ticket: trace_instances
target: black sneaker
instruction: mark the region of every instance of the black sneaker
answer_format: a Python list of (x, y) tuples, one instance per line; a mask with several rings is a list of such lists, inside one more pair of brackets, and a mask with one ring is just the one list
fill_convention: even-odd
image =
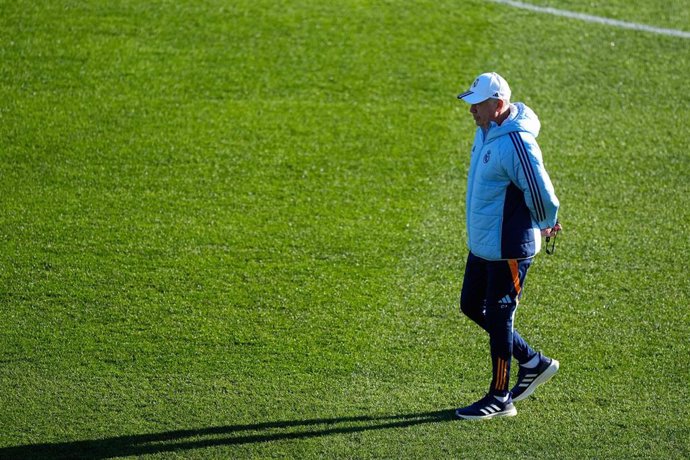
[(526, 398), (532, 394), (538, 386), (546, 382), (557, 373), (559, 366), (559, 361), (540, 355), (540, 363), (535, 368), (526, 368), (520, 365), (516, 384), (511, 391), (513, 401), (520, 401)]
[(487, 394), (485, 397), (469, 406), (457, 409), (455, 413), (458, 418), (473, 420), (487, 419), (499, 416), (514, 416), (518, 413), (509, 396), (508, 401), (502, 402), (497, 399), (491, 394)]

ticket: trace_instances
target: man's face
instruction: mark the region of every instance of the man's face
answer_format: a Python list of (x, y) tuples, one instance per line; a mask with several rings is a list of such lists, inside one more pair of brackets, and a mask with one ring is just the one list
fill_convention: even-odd
[(470, 112), (473, 116), (476, 124), (482, 128), (487, 129), (490, 122), (496, 119), (498, 110), (498, 100), (490, 98), (482, 102), (470, 105)]

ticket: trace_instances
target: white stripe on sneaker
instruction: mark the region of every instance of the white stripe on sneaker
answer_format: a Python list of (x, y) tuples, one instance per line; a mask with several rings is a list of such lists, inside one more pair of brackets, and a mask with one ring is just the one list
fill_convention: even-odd
[[(527, 377), (518, 384), (518, 388), (524, 388), (523, 392), (513, 397), (513, 401), (516, 402), (520, 401), (531, 395), (538, 386), (546, 382), (558, 372), (559, 366), (559, 362), (553, 358), (548, 367), (541, 372), (536, 374), (536, 378), (534, 377), (528, 381)], [(526, 374), (531, 376), (535, 374)]]

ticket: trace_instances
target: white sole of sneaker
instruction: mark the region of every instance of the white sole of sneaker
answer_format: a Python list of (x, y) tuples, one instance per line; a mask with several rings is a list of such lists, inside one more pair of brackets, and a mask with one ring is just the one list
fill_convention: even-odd
[(456, 416), (461, 419), (470, 420), (481, 420), (488, 419), (501, 416), (513, 416), (517, 415), (517, 411), (514, 406), (507, 410), (501, 411), (486, 415), (475, 416), (469, 415), (460, 415), (456, 410)]
[(523, 400), (530, 396), (536, 389), (540, 385), (546, 382), (554, 376), (558, 372), (559, 366), (559, 362), (553, 358), (552, 361), (548, 368), (543, 372), (527, 387), (523, 393), (518, 396), (513, 398), (514, 403), (515, 402)]

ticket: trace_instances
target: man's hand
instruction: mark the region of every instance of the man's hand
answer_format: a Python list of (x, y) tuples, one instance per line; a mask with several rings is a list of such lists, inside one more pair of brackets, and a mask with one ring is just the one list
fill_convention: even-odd
[(541, 235), (548, 238), (553, 237), (555, 237), (558, 232), (562, 231), (562, 227), (560, 223), (555, 223), (557, 224), (553, 227), (549, 227), (541, 230)]

